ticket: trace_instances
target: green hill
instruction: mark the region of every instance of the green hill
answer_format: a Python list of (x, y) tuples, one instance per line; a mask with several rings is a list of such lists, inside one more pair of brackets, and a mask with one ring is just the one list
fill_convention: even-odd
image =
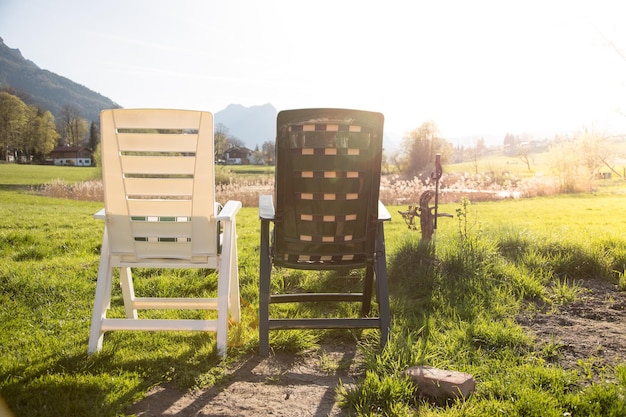
[(8, 47), (0, 37), (0, 89), (5, 89), (18, 96), (27, 104), (33, 104), (45, 110), (49, 110), (58, 121), (63, 106), (70, 105), (80, 110), (83, 117), (89, 121), (99, 121), (99, 114), (102, 109), (111, 108), (119, 108), (120, 106), (108, 98), (66, 78), (49, 71), (40, 68), (33, 62), (24, 58), (19, 50)]

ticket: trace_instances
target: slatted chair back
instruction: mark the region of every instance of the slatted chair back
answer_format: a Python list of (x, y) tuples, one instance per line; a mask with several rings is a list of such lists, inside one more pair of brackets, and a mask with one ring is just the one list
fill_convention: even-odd
[(213, 121), (211, 113), (180, 110), (138, 110), (106, 111), (101, 115), (102, 139), (103, 177), (106, 217), (112, 254), (120, 256), (121, 262), (165, 258), (189, 261), (206, 262), (208, 256), (217, 255), (216, 223), (213, 219), (215, 212), (215, 188), (213, 164), (206, 161), (207, 157), (213, 159)]
[(353, 110), (333, 109), (306, 109), (279, 112), (277, 123), (276, 162), (276, 199), (274, 264), (305, 269), (325, 267), (330, 269), (363, 264), (372, 260), (376, 238), (381, 167), (383, 126), (383, 115), (379, 113)]

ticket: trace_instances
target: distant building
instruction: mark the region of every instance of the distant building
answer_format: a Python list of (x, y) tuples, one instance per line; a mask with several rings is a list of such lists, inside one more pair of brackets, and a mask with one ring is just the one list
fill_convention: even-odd
[(63, 166), (91, 166), (93, 159), (93, 153), (90, 148), (82, 146), (61, 146), (61, 147), (54, 148), (50, 154), (50, 159), (52, 159), (54, 165)]
[(247, 148), (243, 147), (233, 147), (224, 152), (224, 156), (223, 159), (227, 165), (246, 165), (250, 164), (253, 156), (253, 151)]

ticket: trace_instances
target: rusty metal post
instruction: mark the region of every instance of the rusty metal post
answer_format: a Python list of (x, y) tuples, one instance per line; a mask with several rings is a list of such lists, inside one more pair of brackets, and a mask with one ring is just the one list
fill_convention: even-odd
[(433, 249), (436, 245), (437, 224), (438, 214), (438, 203), (439, 185), (439, 181), (442, 175), (441, 157), (441, 153), (437, 153), (435, 161), (435, 168), (431, 174), (431, 178), (435, 181), (435, 204), (434, 208), (433, 231)]

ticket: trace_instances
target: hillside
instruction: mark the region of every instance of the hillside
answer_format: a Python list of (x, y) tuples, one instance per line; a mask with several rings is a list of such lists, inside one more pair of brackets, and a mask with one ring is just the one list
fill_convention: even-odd
[[(49, 110), (58, 121), (60, 117), (63, 106), (70, 104), (80, 110), (84, 118), (90, 121), (98, 121), (101, 110), (109, 108), (117, 108), (121, 107), (112, 100), (92, 90), (69, 79), (39, 67), (33, 62), (23, 57), (19, 49), (9, 48), (0, 37), (0, 89), (5, 89), (18, 96), (27, 104), (33, 104), (45, 110)], [(275, 138), (275, 123), (277, 112), (273, 105), (269, 104), (247, 107), (237, 104), (232, 104), (215, 114), (215, 123), (216, 127), (220, 124), (227, 128), (229, 134), (241, 140), (251, 149)]]
[(121, 107), (110, 99), (64, 77), (40, 68), (33, 62), (24, 58), (19, 50), (8, 47), (0, 37), (0, 88), (7, 88), (14, 94), (18, 95), (25, 103), (36, 105), (44, 110), (48, 110), (54, 115), (55, 119), (59, 119), (63, 106), (69, 104), (79, 109), (86, 120), (90, 121), (98, 121), (101, 109)]

